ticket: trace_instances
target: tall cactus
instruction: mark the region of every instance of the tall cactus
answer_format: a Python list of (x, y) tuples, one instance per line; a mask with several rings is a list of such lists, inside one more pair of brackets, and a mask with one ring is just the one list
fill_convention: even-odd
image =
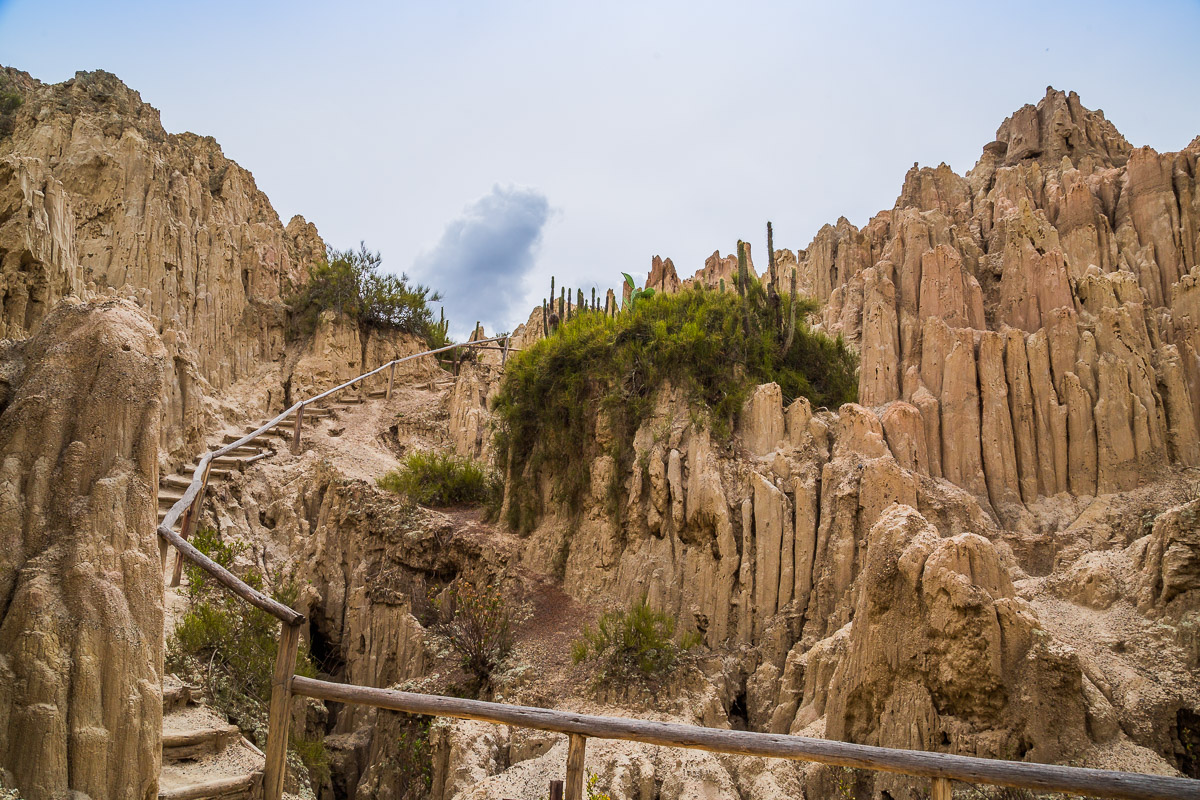
[(553, 307), (555, 300), (555, 276), (552, 275), (551, 278), (549, 299), (551, 307), (551, 311), (553, 314)]
[(772, 224), (769, 220), (767, 223), (767, 242), (768, 268), (772, 289), (774, 290), (778, 282), (778, 277), (776, 271), (776, 263), (774, 254), (773, 239), (773, 231)]
[(591, 302), (590, 309), (595, 311), (597, 307), (596, 296), (596, 288), (593, 286), (591, 289)]
[(545, 299), (543, 299), (542, 308), (543, 334), (544, 338), (549, 336), (549, 323), (547, 307), (547, 303)]
[(791, 274), (790, 297), (790, 311), (786, 335), (783, 350), (784, 355), (790, 351), (794, 336), (796, 321), (796, 311), (798, 303), (797, 292), (797, 270), (793, 268)]
[(577, 310), (577, 314), (585, 308), (585, 299), (584, 294), (581, 288), (577, 290), (577, 302), (576, 306)]
[(739, 295), (744, 298), (746, 296), (748, 288), (748, 270), (745, 249), (745, 243), (740, 239), (737, 244), (738, 268), (738, 275), (737, 280)]
[(725, 279), (721, 277), (719, 284), (720, 293), (724, 295), (725, 289)]
[(559, 306), (558, 311), (560, 320), (565, 320), (565, 288), (560, 287)]

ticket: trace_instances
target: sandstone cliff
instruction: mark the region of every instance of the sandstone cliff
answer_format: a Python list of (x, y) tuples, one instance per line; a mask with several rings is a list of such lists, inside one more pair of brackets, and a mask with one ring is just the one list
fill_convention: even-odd
[(149, 314), (169, 353), (163, 433), (163, 449), (190, 453), (213, 422), (211, 403), (206, 401), (284, 356), (286, 317), (280, 298), (288, 282), (301, 279), (310, 260), (325, 251), (314, 228), (297, 217), (286, 229), (249, 173), (225, 157), (212, 137), (165, 133), (156, 111), (109, 72), (82, 72), (63, 84), (45, 85), (16, 70), (3, 68), (0, 79), (23, 98), (10, 134), (0, 138), (0, 338), (24, 338), (62, 298), (118, 294), (133, 300)]
[(76, 792), (90, 797), (147, 800), (156, 796), (161, 745), (163, 638), (163, 582), (155, 524), (158, 442), (167, 354), (146, 317), (129, 303), (114, 300), (85, 305), (63, 304), (44, 319), (37, 335), (23, 342), (5, 342), (0, 351), (0, 611), (0, 773), (8, 769), (28, 800), (48, 800)]

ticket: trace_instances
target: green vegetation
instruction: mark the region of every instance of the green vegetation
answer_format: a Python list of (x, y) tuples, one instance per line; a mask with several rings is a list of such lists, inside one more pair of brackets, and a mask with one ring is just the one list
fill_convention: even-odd
[(19, 92), (19, 88), (12, 79), (5, 74), (4, 70), (0, 68), (0, 138), (8, 137), (12, 134), (15, 127), (16, 115), (17, 110), (24, 104), (24, 98)]
[(602, 613), (595, 630), (588, 626), (583, 632), (583, 637), (572, 646), (572, 659), (577, 665), (590, 657), (597, 659), (601, 664), (598, 680), (635, 677), (652, 678), (667, 673), (676, 665), (680, 652), (691, 648), (700, 643), (700, 636), (694, 632), (684, 637), (681, 644), (674, 641), (676, 622), (669, 614), (652, 609), (644, 596), (627, 610)]
[[(561, 496), (575, 511), (589, 480), (587, 462), (607, 451), (618, 463), (613, 479), (619, 482), (631, 467), (633, 433), (651, 412), (657, 391), (668, 382), (689, 392), (693, 402), (705, 409), (715, 434), (727, 437), (753, 385), (773, 381), (780, 385), (786, 398), (807, 397), (815, 406), (837, 407), (857, 396), (857, 358), (843, 343), (811, 330), (802, 319), (816, 307), (812, 301), (787, 294), (768, 294), (752, 276), (746, 276), (737, 293), (693, 288), (676, 293), (645, 296), (613, 318), (601, 312), (583, 312), (559, 324), (556, 332), (510, 360), (493, 407), (497, 413), (497, 463), (510, 465), (508, 523), (515, 531), (531, 530), (541, 512), (537, 488), (541, 476), (551, 476)], [(605, 452), (596, 446), (593, 425), (602, 413), (612, 436)], [(614, 501), (619, 484), (610, 488)]]
[(385, 764), (396, 771), (394, 785), (398, 790), (397, 800), (422, 800), (428, 796), (433, 784), (433, 761), (429, 739), (432, 718), (418, 715), (398, 714), (402, 727), (397, 739), (396, 752), (387, 758)]
[(494, 502), (500, 493), (499, 480), (473, 461), (450, 454), (416, 451), (408, 455), (400, 468), (392, 470), (376, 480), (377, 485), (386, 490), (401, 494), (422, 505), (440, 507)]
[(428, 303), (440, 300), (441, 295), (420, 284), (410, 284), (407, 275), (380, 274), (379, 270), (382, 260), (379, 253), (370, 251), (361, 242), (358, 251), (328, 248), (326, 260), (311, 266), (306, 282), (292, 291), (287, 300), (293, 311), (294, 333), (309, 335), (315, 330), (321, 312), (331, 310), (346, 315), (359, 327), (365, 341), (373, 330), (395, 330), (424, 337), (433, 349), (448, 343), (445, 318), (436, 323)]
[[(186, 561), (188, 610), (168, 643), (166, 660), (168, 669), (204, 687), (212, 698), (214, 706), (245, 731), (250, 731), (259, 747), (265, 747), (271, 679), (278, 645), (279, 623), (273, 616), (248, 604), (211, 580), (201, 568)], [(215, 529), (201, 528), (192, 539), (192, 544), (223, 567), (232, 570), (236, 559), (243, 551), (243, 546), (224, 543)], [(292, 749), (298, 754), (315, 782), (329, 773), (323, 742), (292, 735)], [(293, 605), (300, 590), (292, 576), (276, 575), (271, 595), (282, 604)], [(309, 677), (317, 676), (306, 646), (302, 642), (295, 673)], [(265, 579), (259, 570), (246, 569), (238, 577), (254, 588), (264, 592)]]
[(472, 684), (466, 688), (469, 694), (477, 694), (489, 684), (491, 675), (511, 649), (513, 620), (512, 613), (499, 589), (491, 585), (479, 586), (460, 577), (449, 583), (441, 593), (430, 592), (428, 609), (417, 615), (431, 632), (444, 639), (459, 658), (460, 664), (470, 677)]

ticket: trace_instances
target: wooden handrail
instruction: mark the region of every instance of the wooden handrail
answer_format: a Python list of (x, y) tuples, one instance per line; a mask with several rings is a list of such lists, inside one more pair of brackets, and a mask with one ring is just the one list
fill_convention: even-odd
[(305, 620), (305, 616), (291, 608), (259, 592), (248, 585), (186, 541), (175, 531), (164, 525), (160, 525), (157, 530), (158, 534), (188, 559), (202, 568), (219, 583), (236, 595), (280, 620), (291, 625), (299, 624)]
[(178, 553), (202, 568), (223, 586), (253, 605), (266, 611), (287, 624), (296, 625), (304, 620), (304, 616), (292, 609), (260, 593), (202, 554), (172, 529), (180, 517), (196, 500), (203, 488), (211, 461), (253, 440), (310, 404), (328, 397), (399, 363), (461, 347), (467, 347), (503, 340), (505, 336), (455, 344), (396, 359), (311, 398), (299, 401), (256, 430), (227, 445), (203, 454), (183, 495), (167, 512), (157, 528), (159, 536), (176, 547)]
[[(905, 750), (789, 735), (729, 730), (626, 718), (599, 716), (457, 698), (348, 685), (295, 676), (291, 684), (292, 693), (324, 700), (362, 704), (410, 713), (478, 720), (586, 737), (623, 740), (733, 754), (807, 761), (923, 777), (1134, 800), (1200, 800), (1200, 781), (1182, 778), (1023, 762), (1005, 761), (932, 752)], [(582, 742), (573, 748), (582, 754)]]

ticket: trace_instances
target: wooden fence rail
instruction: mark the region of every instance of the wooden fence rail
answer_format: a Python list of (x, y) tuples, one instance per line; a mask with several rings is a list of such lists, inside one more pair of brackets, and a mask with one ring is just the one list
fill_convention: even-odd
[(897, 773), (925, 778), (960, 781), (1133, 800), (1200, 800), (1200, 780), (1023, 762), (1004, 761), (941, 753), (895, 749), (789, 735), (729, 730), (627, 718), (599, 716), (342, 684), (296, 676), (292, 681), (292, 693), (324, 700), (361, 704), (411, 713), (476, 720), (568, 734), (570, 738), (566, 787), (568, 800), (580, 797), (571, 788), (582, 785), (584, 737), (624, 740), (723, 753), (818, 762), (831, 765)]
[[(207, 571), (217, 582), (247, 602), (277, 617), (282, 625), (272, 682), (264, 778), (264, 800), (280, 800), (283, 790), (292, 698), (297, 695), (338, 702), (355, 703), (410, 713), (477, 720), (562, 733), (569, 735), (565, 800), (583, 800), (586, 738), (615, 739), (741, 755), (809, 761), (831, 765), (890, 772), (931, 779), (931, 800), (951, 800), (951, 780), (1133, 800), (1200, 800), (1200, 781), (1182, 778), (979, 758), (940, 753), (902, 750), (796, 736), (719, 729), (635, 719), (599, 716), (334, 683), (294, 675), (303, 615), (255, 590), (185, 541), (198, 519), (210, 462), (278, 425), (293, 413), (297, 414), (294, 443), (299, 444), (303, 408), (388, 369), (388, 396), (393, 388), (395, 365), (421, 356), (498, 341), (504, 336), (436, 349), (395, 360), (307, 400), (300, 401), (258, 429), (224, 447), (204, 454), (183, 497), (172, 506), (157, 530), (165, 545), (174, 545), (178, 554)], [(172, 528), (186, 511), (182, 532), (177, 534)], [(556, 781), (551, 793), (562, 797), (563, 784)]]

